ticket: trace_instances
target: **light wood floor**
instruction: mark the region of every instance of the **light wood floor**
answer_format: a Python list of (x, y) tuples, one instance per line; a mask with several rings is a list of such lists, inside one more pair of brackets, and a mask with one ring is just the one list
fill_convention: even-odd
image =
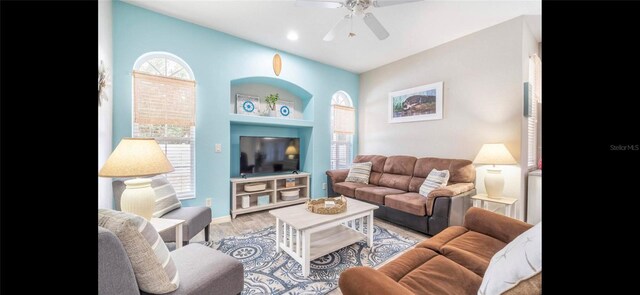
[[(210, 241), (217, 241), (228, 236), (236, 236), (251, 232), (271, 226), (275, 225), (275, 218), (267, 211), (239, 215), (230, 222), (215, 224), (212, 223), (210, 227)], [(374, 223), (379, 226), (404, 236), (412, 238), (418, 241), (421, 241), (428, 238), (426, 235), (385, 221), (377, 218), (375, 218)], [(192, 238), (190, 242), (204, 241), (204, 230)], [(341, 295), (340, 289), (338, 288), (327, 294), (330, 295)], [(389, 261), (405, 252), (402, 252), (386, 261)], [(383, 262), (380, 266), (384, 264)]]

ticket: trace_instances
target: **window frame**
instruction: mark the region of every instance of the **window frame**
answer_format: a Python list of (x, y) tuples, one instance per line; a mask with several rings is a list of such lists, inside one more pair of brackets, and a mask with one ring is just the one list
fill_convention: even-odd
[[(178, 79), (196, 81), (192, 70), (188, 64), (179, 57), (168, 52), (149, 52), (140, 56), (134, 63), (133, 71), (139, 71), (146, 74), (153, 75), (170, 79)], [(179, 200), (187, 200), (196, 198), (196, 126), (190, 126), (189, 137), (187, 138), (165, 136), (161, 137), (154, 137), (166, 155), (166, 146), (169, 142), (182, 141), (189, 141), (191, 163), (190, 167), (191, 183), (192, 191), (184, 192), (175, 191)], [(151, 73), (144, 71), (140, 71), (140, 67), (150, 60), (157, 58), (162, 58), (170, 60), (176, 63), (186, 70), (189, 79), (184, 79), (173, 76), (159, 75), (156, 73)], [(132, 86), (131, 91), (132, 98), (131, 102), (132, 106), (131, 123), (131, 137), (138, 137), (136, 133), (139, 132), (137, 123), (135, 123), (135, 105), (134, 88), (135, 78), (132, 72), (131, 77)], [(165, 129), (169, 128), (169, 124), (164, 124), (164, 135), (168, 134)], [(197, 100), (197, 91), (194, 95)]]
[(539, 117), (538, 103), (541, 103), (541, 61), (537, 54), (534, 54), (529, 57), (528, 66), (529, 64), (529, 72), (528, 76), (529, 84), (528, 94), (529, 98), (529, 104), (530, 116), (526, 118), (527, 120), (527, 170), (531, 171), (538, 169), (538, 162), (540, 158), (540, 153), (538, 149)]
[[(339, 105), (354, 108), (354, 115), (355, 117), (356, 111), (353, 105), (353, 101), (347, 92), (340, 90), (334, 93), (331, 100), (330, 121), (329, 119), (330, 127), (330, 151), (329, 149), (330, 157), (330, 170), (339, 169), (347, 169), (351, 166), (353, 159), (354, 139), (354, 135), (358, 131), (354, 130), (354, 134), (344, 134), (334, 132), (334, 105)], [(347, 145), (346, 158), (344, 162), (344, 166), (340, 166), (339, 151), (339, 146), (345, 144)], [(347, 140), (338, 140), (337, 137), (341, 135), (347, 136)], [(334, 150), (334, 144), (335, 146), (335, 153)]]

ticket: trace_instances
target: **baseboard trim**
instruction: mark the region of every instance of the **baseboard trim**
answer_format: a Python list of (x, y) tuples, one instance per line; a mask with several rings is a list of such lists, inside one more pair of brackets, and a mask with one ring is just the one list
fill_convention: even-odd
[(212, 219), (211, 223), (213, 224), (217, 224), (222, 223), (231, 222), (231, 215), (227, 215), (225, 216), (213, 218)]

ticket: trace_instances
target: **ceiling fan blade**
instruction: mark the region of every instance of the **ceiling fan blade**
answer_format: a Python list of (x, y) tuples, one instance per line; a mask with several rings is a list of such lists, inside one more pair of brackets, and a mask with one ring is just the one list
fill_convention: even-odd
[(304, 7), (325, 8), (339, 8), (345, 5), (341, 2), (337, 1), (325, 1), (303, 0), (297, 0), (296, 2), (296, 6), (300, 7)]
[(350, 14), (348, 15), (347, 15), (342, 19), (324, 36), (323, 40), (326, 41), (332, 41), (335, 37), (335, 35), (345, 27), (352, 16)]
[(383, 7), (401, 4), (413, 2), (420, 2), (424, 0), (375, 0), (377, 1), (373, 1), (373, 6), (376, 7)]
[(389, 34), (379, 21), (375, 17), (372, 13), (366, 13), (363, 19), (365, 23), (380, 40), (383, 40), (390, 36), (389, 35)]

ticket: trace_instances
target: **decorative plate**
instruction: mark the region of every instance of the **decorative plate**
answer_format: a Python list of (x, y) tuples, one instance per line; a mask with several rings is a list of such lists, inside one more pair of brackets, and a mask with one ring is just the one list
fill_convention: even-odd
[(252, 115), (257, 116), (258, 111), (260, 104), (260, 99), (259, 97), (241, 94), (236, 94), (236, 114)]
[(281, 106), (280, 109), (280, 113), (281, 115), (286, 117), (287, 116), (290, 114), (290, 110), (288, 106)]
[(254, 104), (250, 101), (246, 101), (243, 103), (243, 107), (244, 111), (250, 113), (254, 111), (255, 109), (255, 108)]

